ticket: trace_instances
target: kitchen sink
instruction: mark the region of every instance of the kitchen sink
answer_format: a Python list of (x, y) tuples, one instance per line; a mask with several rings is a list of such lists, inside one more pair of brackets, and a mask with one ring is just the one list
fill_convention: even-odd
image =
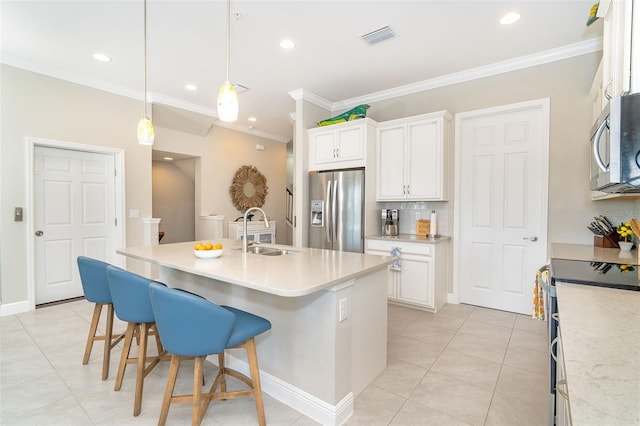
[(257, 254), (261, 254), (265, 256), (276, 256), (287, 255), (292, 253), (296, 253), (296, 251), (289, 250), (283, 249), (273, 249), (269, 250), (266, 250), (262, 252), (261, 252)]
[(267, 256), (278, 256), (287, 255), (293, 253), (297, 253), (297, 251), (291, 250), (272, 247), (267, 247), (256, 245), (249, 247), (246, 252), (256, 254)]
[(267, 247), (259, 246), (255, 245), (257, 246), (252, 246), (247, 249), (247, 253), (261, 254), (272, 251), (277, 249)]

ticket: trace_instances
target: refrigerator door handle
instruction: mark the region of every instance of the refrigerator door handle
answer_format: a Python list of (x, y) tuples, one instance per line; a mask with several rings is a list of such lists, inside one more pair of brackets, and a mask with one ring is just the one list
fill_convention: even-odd
[(325, 228), (327, 243), (331, 243), (331, 231), (332, 223), (331, 206), (331, 180), (327, 180), (327, 187), (325, 205), (325, 213), (327, 216), (325, 223)]
[(332, 224), (332, 244), (335, 244), (337, 237), (337, 231), (338, 219), (336, 216), (337, 204), (337, 197), (338, 187), (337, 180), (334, 180), (333, 191), (333, 198), (331, 203), (332, 213), (332, 218), (331, 216)]

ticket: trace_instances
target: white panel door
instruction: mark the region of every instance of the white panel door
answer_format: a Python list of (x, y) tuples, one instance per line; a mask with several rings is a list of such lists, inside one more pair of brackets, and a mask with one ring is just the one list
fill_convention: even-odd
[(35, 267), (35, 293), (36, 305), (81, 296), (83, 292), (77, 268), (76, 257), (82, 255), (110, 262), (114, 256), (115, 218), (115, 160), (111, 155), (42, 147), (36, 147), (34, 155), (35, 167), (34, 185)]
[(533, 287), (536, 269), (546, 263), (548, 139), (548, 103), (541, 101), (461, 114), (458, 127), (461, 133), (459, 141), (460, 192), (459, 221), (459, 250), (458, 263), (460, 302), (526, 314), (531, 313)]

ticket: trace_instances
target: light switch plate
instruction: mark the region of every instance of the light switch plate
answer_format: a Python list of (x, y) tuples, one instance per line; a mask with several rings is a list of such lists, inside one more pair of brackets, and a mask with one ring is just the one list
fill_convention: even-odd
[(14, 212), (14, 221), (17, 222), (22, 222), (23, 220), (23, 208), (21, 207), (15, 207)]

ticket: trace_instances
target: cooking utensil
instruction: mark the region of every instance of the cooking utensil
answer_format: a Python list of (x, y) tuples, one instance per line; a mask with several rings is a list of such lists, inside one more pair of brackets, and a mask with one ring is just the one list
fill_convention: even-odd
[(601, 217), (594, 217), (594, 218), (599, 226), (603, 231), (605, 233), (602, 235), (607, 235), (611, 233), (612, 231), (608, 223), (600, 216)]
[(612, 230), (615, 230), (616, 228), (615, 226), (607, 216), (601, 216), (608, 224)]
[(586, 227), (594, 234), (597, 235), (602, 235), (599, 230), (594, 227), (591, 224)]
[(606, 232), (598, 222), (596, 219), (595, 221), (591, 222), (591, 226), (596, 229), (599, 233), (601, 235), (606, 235)]

